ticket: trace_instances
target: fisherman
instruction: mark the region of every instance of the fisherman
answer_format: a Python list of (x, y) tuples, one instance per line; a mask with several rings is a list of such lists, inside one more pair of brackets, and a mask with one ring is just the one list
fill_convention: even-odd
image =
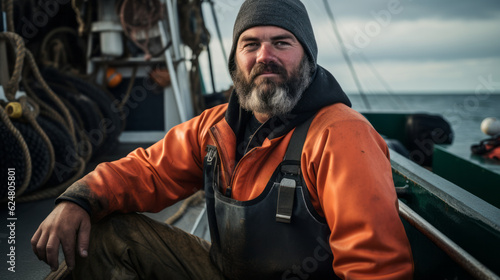
[[(247, 0), (242, 4), (234, 25), (232, 46), (228, 65), (235, 88), (228, 103), (206, 110), (200, 115), (171, 129), (162, 140), (146, 149), (139, 148), (121, 160), (101, 164), (93, 171), (75, 183), (56, 200), (56, 207), (40, 226), (32, 238), (33, 251), (55, 271), (58, 267), (58, 252), (60, 245), (74, 277), (84, 279), (384, 279), (412, 279), (413, 264), (410, 246), (398, 214), (398, 203), (392, 178), (388, 149), (384, 141), (365, 118), (350, 108), (350, 102), (332, 75), (317, 63), (317, 46), (307, 11), (299, 0)], [(135, 212), (156, 212), (189, 196), (203, 188), (206, 192), (207, 211), (211, 236), (211, 243), (171, 226), (155, 221)]]

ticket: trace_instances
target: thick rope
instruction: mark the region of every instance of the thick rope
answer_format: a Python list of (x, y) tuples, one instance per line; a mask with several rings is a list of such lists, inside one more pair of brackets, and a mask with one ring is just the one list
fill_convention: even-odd
[(39, 108), (37, 104), (33, 102), (29, 102), (28, 98), (27, 96), (23, 96), (19, 98), (19, 103), (21, 104), (23, 112), (23, 119), (27, 120), (33, 128), (40, 136), (45, 143), (48, 149), (49, 155), (49, 168), (47, 173), (45, 177), (42, 181), (40, 185), (43, 185), (50, 177), (53, 171), (55, 164), (55, 155), (53, 147), (51, 141), (43, 130), (39, 125), (36, 119), (39, 114)]
[(29, 149), (22, 135), (16, 127), (12, 123), (9, 117), (2, 106), (0, 104), (0, 118), (7, 128), (13, 135), (18, 142), (21, 147), (22, 152), (24, 155), (25, 165), (25, 169), (24, 180), (20, 187), (16, 190), (16, 196), (20, 196), (27, 188), (30, 182), (32, 173), (32, 166), (30, 154)]
[(50, 40), (57, 34), (62, 33), (68, 33), (72, 35), (76, 38), (78, 35), (75, 30), (69, 27), (60, 27), (54, 29), (47, 34), (44, 38), (40, 47), (41, 55), (41, 60), (43, 64), (55, 67), (55, 68), (59, 69), (60, 63), (59, 65), (57, 57), (62, 57), (62, 60), (66, 62), (66, 65), (68, 60), (67, 55), (64, 49), (64, 45), (61, 40), (55, 39), (54, 40), (56, 44), (54, 48), (58, 48), (55, 51), (56, 56), (53, 62), (49, 57), (48, 45), (50, 41), (51, 45), (54, 43)]
[(76, 3), (76, 0), (72, 0), (72, 9), (74, 10), (77, 23), (78, 23), (78, 33), (80, 36), (84, 34), (83, 33), (85, 29), (85, 24), (81, 17), (81, 13)]
[(34, 100), (36, 104), (40, 107), (40, 114), (44, 116), (48, 116), (55, 121), (61, 124), (65, 127), (67, 128), (66, 122), (65, 121), (63, 117), (54, 109), (48, 105), (48, 104), (41, 100), (33, 90), (30, 85), (26, 82), (27, 78), (23, 78), (22, 81), (27, 94), (30, 98)]
[[(10, 101), (14, 101), (16, 95), (24, 64), (27, 63), (36, 79), (51, 98), (56, 105), (60, 108), (64, 116), (64, 119), (54, 110), (40, 100), (31, 89), (29, 90), (32, 96), (45, 105), (43, 108), (50, 112), (53, 118), (59, 119), (62, 124), (67, 127), (72, 141), (75, 147), (78, 148), (76, 138), (76, 129), (74, 126), (73, 120), (67, 108), (52, 90), (48, 86), (40, 73), (33, 56), (25, 47), (22, 37), (14, 33), (15, 29), (13, 15), (13, 0), (6, 0), (7, 22), (7, 27), (10, 32), (4, 32), (0, 33), (0, 39), (8, 39), (15, 50), (16, 58), (14, 69), (10, 80), (4, 88), (6, 97)], [(41, 185), (43, 185), (50, 177), (53, 171), (55, 163), (55, 156), (53, 147), (51, 141), (35, 120), (39, 113), (39, 108), (36, 103), (29, 103), (29, 97), (23, 96), (19, 101), (23, 109), (23, 118), (27, 120), (47, 145), (50, 157), (49, 170)], [(0, 116), (5, 125), (13, 134), (20, 144), (22, 148), (26, 163), (26, 173), (21, 187), (17, 190), (16, 195), (19, 196), (28, 188), (31, 178), (32, 164), (29, 149), (20, 132), (14, 127), (4, 109), (0, 105)], [(73, 177), (57, 187), (38, 192), (25, 197), (18, 197), (17, 201), (22, 202), (22, 201), (37, 200), (58, 195), (83, 174), (86, 164), (82, 157), (78, 158), (80, 164), (80, 168)], [(87, 137), (87, 147), (90, 143)], [(80, 136), (85, 134), (80, 131)], [(90, 154), (86, 159), (90, 158)]]
[[(46, 103), (40, 99), (38, 97), (34, 92), (26, 81), (26, 79), (23, 79), (24, 86), (29, 97), (33, 99), (38, 106), (44, 110), (40, 110), (40, 114), (48, 119), (60, 124), (65, 128), (67, 133), (70, 134), (70, 132), (65, 124), (65, 120), (57, 111), (52, 108)], [(80, 140), (77, 144), (83, 144), (78, 146), (74, 143), (74, 147), (80, 157), (82, 157), (85, 163), (89, 161), (92, 153), (92, 148), (89, 140), (81, 128), (75, 128), (76, 132), (75, 138), (77, 134)], [(48, 173), (51, 175), (52, 171)], [(80, 147), (83, 150), (79, 150)], [(49, 176), (47, 179), (51, 178)], [(55, 163), (55, 157), (54, 160)]]
[[(14, 70), (11, 78), (6, 87), (6, 96), (10, 101), (14, 101), (22, 71), (25, 62), (27, 63), (32, 73), (43, 89), (53, 101), (60, 109), (64, 116), (59, 118), (54, 110), (48, 109), (49, 107), (36, 96), (29, 86), (26, 87), (27, 93), (42, 104), (56, 119), (60, 119), (62, 124), (67, 128), (72, 142), (77, 148), (76, 131), (72, 118), (67, 108), (52, 90), (48, 86), (40, 73), (33, 56), (25, 47), (22, 38), (17, 34), (10, 32), (2, 32), (0, 37), (8, 40), (15, 49), (16, 59)], [(41, 127), (37, 123), (36, 118), (39, 113), (39, 106), (34, 102), (29, 102), (28, 97), (24, 96), (18, 100), (23, 109), (23, 116), (40, 136), (47, 146), (50, 158), (49, 171), (41, 184), (42, 185), (51, 177), (55, 164), (55, 156), (53, 147), (51, 141)], [(31, 158), (29, 154), (29, 150), (19, 131), (10, 129), (14, 134), (19, 136), (22, 141), (23, 152), (26, 156), (27, 162), (26, 167), (28, 171), (25, 177), (25, 180), (17, 192), (17, 196), (20, 196), (27, 188), (30, 182), (31, 176)], [(45, 190), (50, 196), (56, 193), (60, 193), (63, 188), (67, 188), (69, 184), (82, 175), (85, 165), (84, 159), (79, 158), (80, 164), (80, 168), (74, 177), (54, 189)], [(34, 197), (36, 198), (32, 200), (44, 198), (41, 196), (37, 196), (31, 195), (26, 198), (19, 197), (18, 201)], [(13, 126), (9, 119), (2, 114), (2, 117), (7, 126)], [(22, 80), (25, 86), (27, 85), (24, 78)], [(4, 112), (2, 107), (2, 113)]]
[(14, 10), (13, 5), (13, 0), (6, 0), (6, 6), (4, 6), (6, 11), (7, 17), (7, 30), (11, 32), (15, 32), (14, 20), (13, 13)]
[(14, 70), (11, 78), (6, 87), (5, 94), (9, 101), (14, 101), (18, 87), (19, 79), (21, 76), (24, 63), (27, 63), (36, 79), (51, 98), (55, 104), (59, 107), (64, 116), (65, 120), (64, 124), (68, 129), (70, 133), (71, 139), (76, 147), (76, 143), (75, 130), (72, 118), (68, 110), (54, 92), (50, 89), (41, 75), (35, 60), (30, 51), (25, 48), (23, 40), (20, 36), (15, 33), (9, 32), (0, 33), (0, 39), (4, 38), (8, 39), (16, 50), (16, 60)]
[(0, 35), (0, 39), (3, 39), (9, 42), (14, 50), (15, 50), (15, 54), (16, 58), (14, 67), (13, 72), (9, 81), (4, 87), (5, 94), (6, 98), (10, 101), (14, 101), (18, 89), (18, 85), (21, 75), (23, 67), (23, 62), (25, 58), (25, 48), (23, 38), (12, 32), (2, 32)]
[(68, 65), (68, 57), (64, 49), (64, 45), (62, 41), (59, 39), (55, 39), (51, 42), (50, 46), (54, 54), (53, 61), (51, 61), (47, 59), (42, 62), (47, 65), (52, 66), (57, 69), (60, 69)]
[(181, 206), (175, 214), (168, 218), (165, 222), (166, 224), (170, 224), (171, 225), (174, 223), (178, 220), (185, 214), (188, 207), (196, 205), (202, 202), (203, 202), (205, 196), (205, 192), (202, 190), (197, 192), (191, 196), (185, 199)]
[(78, 160), (80, 164), (78, 170), (72, 177), (61, 184), (57, 186), (44, 189), (34, 192), (28, 195), (17, 198), (16, 199), (17, 202), (28, 202), (41, 200), (51, 198), (58, 196), (64, 192), (67, 188), (82, 176), (85, 170), (86, 165), (83, 159), (79, 158)]
[[(69, 66), (70, 70), (72, 68), (68, 64), (68, 60), (66, 52), (64, 48), (64, 44), (58, 39), (51, 40), (56, 34), (65, 33), (78, 37), (78, 35), (74, 29), (67, 27), (60, 27), (51, 31), (45, 36), (40, 48), (41, 50), (41, 59), (43, 64), (53, 67), (60, 70), (63, 66)], [(76, 148), (80, 156), (82, 156), (85, 162), (89, 161), (91, 157), (92, 149), (90, 141), (80, 125), (75, 125), (75, 137), (80, 139), (79, 144)], [(65, 123), (60, 114), (40, 100), (40, 107), (50, 112), (51, 113), (50, 118), (64, 125)], [(50, 44), (54, 44), (55, 52), (54, 62), (49, 57), (49, 53), (48, 49)], [(28, 92), (29, 85), (26, 82), (25, 86)], [(70, 107), (70, 104), (65, 104), (64, 107)], [(29, 93), (33, 93), (32, 89)]]
[(76, 148), (77, 143), (75, 135), (75, 129), (72, 117), (67, 108), (58, 97), (50, 88), (45, 81), (41, 75), (37, 66), (34, 58), (30, 51), (26, 50), (26, 54), (29, 65), (36, 79), (41, 85), (41, 86), (51, 98), (56, 105), (61, 111), (65, 120), (66, 127), (67, 127), (73, 144)]
[(138, 67), (137, 66), (133, 68), (133, 70), (128, 87), (125, 95), (122, 99), (122, 101), (118, 104), (117, 108), (121, 111), (122, 111), (124, 106), (127, 102), (130, 97), (134, 83), (135, 83), (136, 76)]

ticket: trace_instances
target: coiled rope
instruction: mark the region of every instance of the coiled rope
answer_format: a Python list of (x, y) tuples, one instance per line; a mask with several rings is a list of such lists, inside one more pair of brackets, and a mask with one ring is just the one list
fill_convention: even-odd
[[(77, 73), (84, 72), (84, 70), (75, 65), (71, 65), (71, 60), (76, 60), (76, 57), (85, 57), (86, 53), (86, 48), (85, 44), (81, 39), (77, 32), (72, 28), (65, 26), (52, 29), (43, 39), (40, 48), (40, 60), (43, 65), (52, 67), (66, 72)], [(69, 35), (76, 41), (75, 45), (69, 45), (69, 37), (63, 37), (60, 35)], [(69, 54), (68, 51), (72, 51)], [(75, 61), (72, 63), (75, 64)]]
[(48, 171), (44, 179), (41, 181), (40, 186), (45, 184), (50, 177), (54, 169), (55, 161), (55, 156), (54, 149), (52, 143), (43, 129), (41, 128), (36, 119), (39, 114), (39, 108), (37, 104), (29, 100), (29, 97), (25, 96), (19, 97), (19, 102), (22, 107), (22, 118), (27, 121), (40, 136), (45, 143), (48, 149), (49, 155), (49, 166)]
[(41, 100), (26, 81), (27, 77), (22, 80), (24, 88), (26, 91), (27, 95), (35, 101), (39, 106), (41, 110), (40, 111), (40, 115), (47, 117), (55, 121), (64, 125), (65, 121), (63, 117), (54, 109), (48, 105), (48, 104)]
[[(64, 120), (63, 124), (67, 127), (71, 137), (72, 141), (76, 146), (75, 127), (71, 115), (66, 107), (50, 88), (42, 77), (36, 64), (36, 62), (31, 52), (25, 48), (23, 38), (12, 32), (2, 32), (0, 35), (0, 39), (6, 39), (12, 45), (15, 50), (16, 57), (14, 69), (11, 78), (5, 87), (5, 95), (9, 101), (15, 100), (15, 96), (17, 92), (19, 82), (25, 62), (27, 64), (33, 75), (55, 104), (62, 113)], [(32, 91), (26, 91), (34, 99), (36, 99)]]
[[(40, 185), (42, 185), (49, 179), (53, 172), (55, 163), (55, 156), (53, 147), (51, 141), (41, 127), (37, 124), (36, 117), (40, 114), (40, 109), (37, 103), (44, 104), (44, 109), (52, 115), (52, 119), (58, 119), (63, 126), (67, 128), (71, 141), (75, 147), (77, 147), (76, 132), (72, 118), (67, 108), (62, 102), (48, 86), (42, 77), (37, 66), (34, 58), (30, 51), (25, 48), (23, 40), (20, 36), (12, 32), (1, 32), (0, 38), (9, 42), (15, 51), (15, 63), (11, 78), (5, 86), (5, 95), (8, 100), (13, 102), (19, 87), (19, 83), (24, 65), (26, 64), (37, 81), (62, 113), (64, 117), (58, 117), (57, 113), (39, 99), (26, 82), (26, 79), (22, 79), (24, 85), (27, 90), (28, 96), (23, 96), (19, 98), (19, 103), (22, 109), (21, 117), (28, 122), (41, 137), (45, 143), (48, 149), (50, 158), (49, 165), (49, 170)], [(80, 157), (78, 157), (79, 169), (71, 179), (54, 188), (43, 190), (25, 197), (18, 197), (26, 191), (31, 181), (32, 169), (32, 164), (29, 149), (21, 134), (14, 126), (10, 120), (8, 115), (2, 107), (0, 111), (2, 121), (17, 140), (21, 147), (24, 158), (26, 169), (23, 183), (16, 193), (19, 202), (35, 200), (52, 197), (59, 194), (83, 174), (85, 167), (85, 161)], [(14, 30), (13, 17), (13, 2), (9, 0), (6, 2), (8, 25), (8, 30)]]
[(25, 173), (23, 177), (24, 179), (22, 183), (19, 188), (17, 188), (16, 192), (16, 196), (21, 195), (27, 188), (30, 182), (31, 178), (31, 172), (32, 166), (31, 159), (28, 147), (23, 137), (19, 131), (12, 123), (7, 113), (0, 104), (0, 117), (3, 123), (12, 134), (17, 141), (21, 148), (23, 155), (25, 167)]
[[(30, 52), (25, 50), (23, 39), (18, 35), (11, 32), (0, 33), (0, 38), (8, 41), (15, 49), (16, 60), (13, 72), (11, 78), (7, 84), (5, 90), (5, 95), (8, 101), (12, 102), (17, 101), (15, 97), (18, 89), (19, 80), (23, 69), (23, 61), (26, 57), (30, 57)], [(48, 149), (50, 159), (49, 160), (49, 170), (45, 177), (42, 181), (41, 185), (47, 181), (54, 168), (55, 162), (55, 154), (50, 140), (46, 134), (37, 123), (36, 118), (39, 113), (39, 108), (37, 104), (29, 99), (26, 95), (19, 98), (19, 103), (22, 109), (22, 115), (19, 117), (28, 122), (44, 141)], [(21, 191), (16, 195), (22, 195)]]
[(70, 134), (72, 142), (76, 147), (77, 141), (76, 143), (75, 130), (73, 120), (67, 108), (57, 96), (50, 88), (45, 81), (41, 75), (37, 66), (34, 58), (30, 51), (26, 50), (29, 65), (33, 74), (42, 87), (63, 114), (65, 122), (64, 122)]

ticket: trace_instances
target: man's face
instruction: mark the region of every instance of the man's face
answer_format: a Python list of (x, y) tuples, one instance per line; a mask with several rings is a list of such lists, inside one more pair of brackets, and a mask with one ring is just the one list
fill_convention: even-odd
[(235, 54), (236, 70), (231, 73), (241, 106), (247, 110), (271, 116), (284, 114), (290, 112), (297, 103), (305, 89), (309, 85), (312, 73), (310, 64), (300, 43), (293, 34), (286, 30), (275, 26), (261, 26), (248, 29), (241, 34), (238, 41)]

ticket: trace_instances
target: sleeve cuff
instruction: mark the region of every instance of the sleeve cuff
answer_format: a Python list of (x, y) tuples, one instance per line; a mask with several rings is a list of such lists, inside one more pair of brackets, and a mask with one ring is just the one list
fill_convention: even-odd
[(93, 216), (91, 214), (91, 210), (90, 203), (87, 201), (83, 199), (75, 198), (62, 195), (55, 200), (55, 203), (56, 205), (64, 201), (67, 201), (72, 202), (83, 208), (89, 215), (89, 216)]

